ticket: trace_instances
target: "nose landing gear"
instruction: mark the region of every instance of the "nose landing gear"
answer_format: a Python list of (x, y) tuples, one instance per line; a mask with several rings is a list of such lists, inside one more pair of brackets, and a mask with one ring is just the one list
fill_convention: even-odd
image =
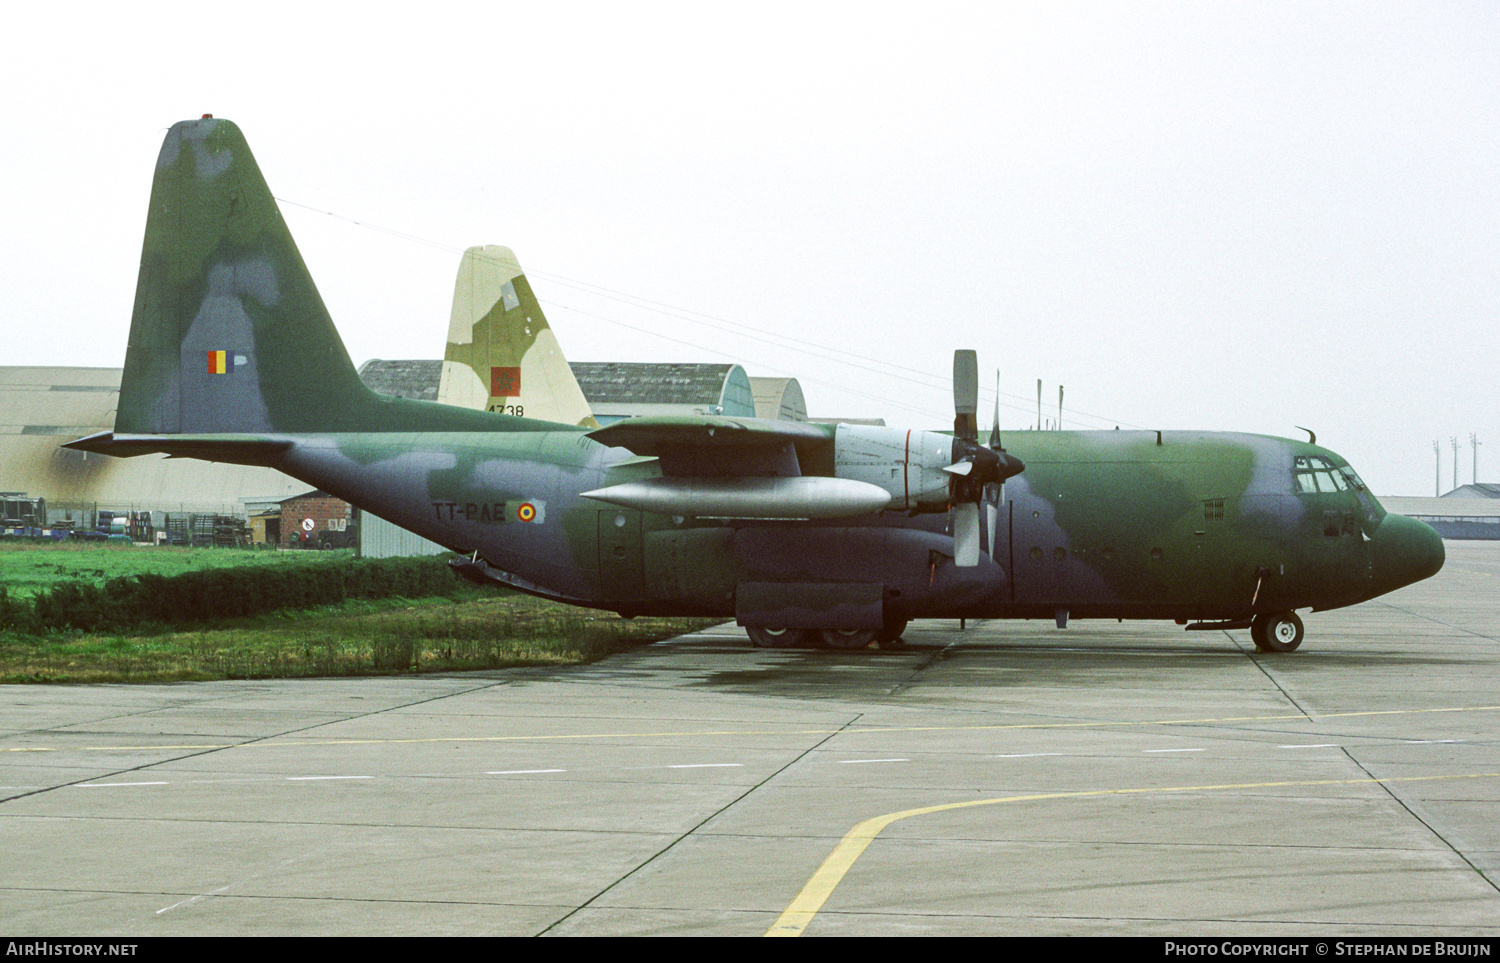
[(1284, 653), (1295, 651), (1304, 639), (1304, 626), (1302, 620), (1293, 612), (1255, 615), (1251, 625), (1251, 635), (1258, 651)]

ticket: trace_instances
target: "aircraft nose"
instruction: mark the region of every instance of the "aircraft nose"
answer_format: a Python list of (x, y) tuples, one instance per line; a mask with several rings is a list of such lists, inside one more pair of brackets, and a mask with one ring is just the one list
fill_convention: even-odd
[(1440, 536), (1428, 525), (1406, 516), (1390, 513), (1383, 518), (1372, 539), (1374, 554), (1374, 579), (1380, 592), (1387, 592), (1432, 576), (1440, 570), (1445, 560), (1445, 550)]

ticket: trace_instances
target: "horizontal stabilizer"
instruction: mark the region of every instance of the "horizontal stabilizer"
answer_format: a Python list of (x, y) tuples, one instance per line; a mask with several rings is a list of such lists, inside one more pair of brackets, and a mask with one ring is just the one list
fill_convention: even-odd
[(159, 453), (175, 457), (190, 457), (208, 461), (253, 465), (271, 465), (294, 444), (290, 440), (244, 435), (225, 435), (221, 434), (187, 435), (126, 434), (104, 431), (63, 444), (65, 448), (120, 457)]
[(847, 517), (880, 511), (892, 500), (888, 492), (877, 486), (853, 480), (824, 477), (660, 477), (629, 482), (583, 493), (585, 497), (642, 511), (702, 518), (775, 519), (779, 520)]

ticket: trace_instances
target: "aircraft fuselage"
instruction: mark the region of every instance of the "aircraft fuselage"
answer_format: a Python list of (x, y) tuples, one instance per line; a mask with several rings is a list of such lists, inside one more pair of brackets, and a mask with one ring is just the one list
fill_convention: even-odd
[(297, 436), (281, 468), (460, 553), (476, 553), (504, 580), (534, 593), (631, 614), (747, 615), (745, 592), (761, 600), (779, 595), (826, 600), (856, 622), (933, 617), (1125, 618), (1232, 621), (1263, 612), (1350, 605), (1427, 576), (1442, 564), (1441, 542), (1422, 525), (1386, 513), (1339, 456), (1315, 445), (1266, 436), (1220, 433), (1150, 432), (1017, 432), (1006, 437), (1007, 451), (1025, 461), (1026, 472), (1006, 481), (992, 553), (987, 543), (978, 567), (956, 567), (948, 514), (888, 511), (851, 518), (802, 521), (705, 520), (615, 507), (579, 495), (585, 491), (659, 474), (655, 462), (593, 441), (578, 431)]

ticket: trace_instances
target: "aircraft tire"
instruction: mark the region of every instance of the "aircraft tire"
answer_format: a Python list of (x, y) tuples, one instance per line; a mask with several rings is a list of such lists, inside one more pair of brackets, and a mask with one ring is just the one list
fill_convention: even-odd
[(1288, 653), (1296, 650), (1302, 642), (1305, 634), (1302, 620), (1293, 612), (1257, 615), (1252, 622), (1251, 630), (1252, 636), (1258, 650), (1264, 652)]
[(765, 648), (795, 648), (806, 644), (808, 632), (807, 630), (776, 627), (756, 626), (746, 625), (745, 629), (754, 646)]
[(824, 629), (817, 631), (821, 647), (831, 649), (855, 650), (867, 648), (870, 643), (877, 639), (880, 630), (859, 630)]
[(885, 626), (877, 632), (875, 640), (878, 645), (883, 648), (893, 648), (905, 645), (902, 635), (908, 624), (908, 620), (900, 620), (887, 622)]

